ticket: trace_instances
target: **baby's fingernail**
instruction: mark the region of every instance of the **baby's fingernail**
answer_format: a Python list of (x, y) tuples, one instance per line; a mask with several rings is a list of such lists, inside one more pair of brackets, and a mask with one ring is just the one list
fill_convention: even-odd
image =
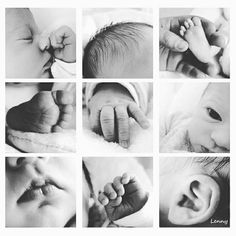
[(182, 40), (178, 42), (177, 43), (176, 48), (181, 51), (183, 51), (187, 50), (188, 46), (188, 43)]
[(127, 148), (128, 148), (129, 145), (127, 141), (121, 141), (120, 144), (122, 147)]

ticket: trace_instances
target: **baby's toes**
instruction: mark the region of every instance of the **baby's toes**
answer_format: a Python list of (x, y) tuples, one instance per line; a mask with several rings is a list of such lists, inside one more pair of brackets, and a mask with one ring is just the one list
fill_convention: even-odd
[(193, 21), (191, 19), (187, 19), (187, 23), (188, 23), (190, 27), (193, 27), (194, 25)]
[(104, 193), (100, 193), (98, 197), (98, 201), (104, 206), (105, 206), (109, 203), (109, 199), (107, 197)]
[(104, 188), (104, 192), (109, 199), (115, 199), (117, 196), (117, 194), (114, 189), (111, 183), (107, 183), (109, 184), (106, 184)]
[(180, 35), (183, 36), (184, 36), (185, 32), (186, 32), (186, 28), (183, 26), (181, 26), (180, 29)]
[(201, 26), (201, 21), (199, 17), (193, 17), (192, 19), (192, 23), (193, 22), (195, 26)]
[(120, 177), (116, 177), (113, 181), (113, 186), (115, 189), (118, 196), (120, 196), (124, 195), (125, 192), (123, 184), (121, 182), (121, 177), (119, 176)]
[(68, 105), (73, 103), (73, 96), (70, 92), (62, 90), (56, 90), (58, 91), (54, 91), (53, 90), (52, 95), (56, 104), (61, 105)]
[(187, 30), (190, 26), (188, 22), (189, 21), (184, 21), (184, 25)]

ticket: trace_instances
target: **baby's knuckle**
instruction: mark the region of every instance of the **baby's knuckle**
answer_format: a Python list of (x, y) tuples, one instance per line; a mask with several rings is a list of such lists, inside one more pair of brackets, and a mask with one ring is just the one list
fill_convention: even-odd
[(111, 124), (113, 121), (114, 120), (110, 117), (108, 116), (104, 116), (101, 118), (101, 122), (104, 124)]
[(124, 114), (121, 115), (117, 118), (119, 122), (126, 122), (128, 119), (128, 115)]
[(124, 128), (119, 130), (119, 137), (120, 141), (126, 141), (126, 140), (129, 135), (129, 128), (127, 127)]

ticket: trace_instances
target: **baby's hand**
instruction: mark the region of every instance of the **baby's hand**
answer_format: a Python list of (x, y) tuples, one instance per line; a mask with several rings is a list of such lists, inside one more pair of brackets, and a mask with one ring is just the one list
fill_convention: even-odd
[(59, 28), (51, 33), (49, 37), (51, 46), (53, 49), (53, 51), (54, 57), (65, 62), (71, 63), (76, 61), (76, 36), (74, 32), (70, 27), (66, 26), (62, 26)]
[(104, 192), (99, 193), (98, 199), (103, 206), (105, 206), (106, 212), (109, 219), (113, 221), (120, 219), (124, 217), (132, 214), (140, 210), (146, 203), (148, 199), (148, 193), (143, 190), (138, 182), (135, 177), (132, 177), (126, 173), (121, 176), (117, 176), (113, 181), (113, 183), (109, 183), (104, 186)]
[(98, 85), (98, 86), (93, 96), (90, 100), (88, 105), (89, 115), (89, 119), (90, 125), (92, 130), (97, 133), (102, 134), (107, 141), (112, 142), (117, 141), (122, 147), (127, 148), (129, 147), (130, 134), (129, 117), (134, 118), (139, 124), (143, 128), (149, 128), (149, 123), (146, 117), (142, 111), (134, 101), (126, 88), (125, 88), (119, 84), (113, 83), (106, 83)]

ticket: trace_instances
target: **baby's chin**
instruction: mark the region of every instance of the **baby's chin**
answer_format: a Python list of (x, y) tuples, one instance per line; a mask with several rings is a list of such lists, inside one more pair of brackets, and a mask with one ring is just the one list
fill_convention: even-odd
[(68, 214), (63, 214), (60, 212), (49, 212), (51, 213), (46, 214), (48, 213), (41, 214), (37, 213), (25, 215), (25, 213), (24, 212), (23, 216), (18, 216), (16, 220), (15, 213), (9, 220), (9, 216), (6, 223), (6, 227), (65, 227), (65, 226), (69, 221), (72, 217), (71, 215), (69, 218)]

